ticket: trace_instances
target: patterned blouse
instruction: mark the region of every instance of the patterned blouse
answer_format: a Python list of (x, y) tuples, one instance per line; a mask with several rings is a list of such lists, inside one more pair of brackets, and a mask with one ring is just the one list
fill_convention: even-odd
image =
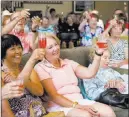
[(84, 31), (85, 32), (81, 33), (82, 41), (82, 45), (85, 46), (91, 46), (92, 44), (92, 39), (99, 36), (103, 31), (102, 27), (97, 26), (96, 30), (94, 34), (92, 33), (91, 33), (89, 25), (85, 25), (84, 27)]
[(128, 41), (126, 40), (119, 39), (119, 40), (114, 46), (110, 40), (108, 40), (108, 44), (110, 48), (111, 52), (111, 58), (109, 59), (118, 60), (124, 60), (125, 58), (125, 54), (124, 49), (127, 48), (128, 48)]
[[(34, 116), (37, 117), (44, 117), (42, 116), (47, 114), (47, 113), (45, 109), (43, 104), (46, 102), (43, 103), (43, 101), (42, 103), (43, 97), (41, 98), (32, 94), (26, 89), (24, 91), (24, 95), (20, 97), (11, 99), (8, 100), (13, 113), (14, 113), (15, 117), (32, 117), (30, 111), (31, 113), (30, 108), (32, 107), (34, 112)], [(9, 69), (3, 64), (2, 69), (3, 72), (7, 72), (8, 71), (9, 73)], [(4, 79), (2, 79), (4, 83), (5, 84), (9, 82), (4, 81)]]
[(86, 93), (88, 97), (89, 98), (93, 100), (97, 100), (95, 99), (99, 98), (100, 94), (105, 91), (105, 88), (104, 87), (106, 83), (110, 80), (111, 80), (115, 79), (113, 80), (121, 79), (122, 81), (122, 77), (121, 74), (114, 70), (110, 68), (105, 68), (107, 69), (103, 68), (100, 68), (95, 77), (91, 79), (83, 79), (84, 88)]

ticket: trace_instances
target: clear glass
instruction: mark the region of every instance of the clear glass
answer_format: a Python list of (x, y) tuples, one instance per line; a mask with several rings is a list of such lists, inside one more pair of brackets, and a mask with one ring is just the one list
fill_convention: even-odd
[(39, 44), (39, 48), (46, 48), (46, 33), (40, 32), (38, 32), (38, 36), (39, 42), (38, 40)]

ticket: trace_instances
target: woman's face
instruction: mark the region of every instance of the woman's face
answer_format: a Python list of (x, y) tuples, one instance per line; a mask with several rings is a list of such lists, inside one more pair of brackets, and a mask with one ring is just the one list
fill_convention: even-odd
[(96, 29), (97, 25), (97, 21), (98, 23), (97, 18), (92, 17), (89, 21), (89, 25), (92, 29)]
[[(23, 18), (16, 24), (15, 29), (17, 32), (25, 30), (24, 29), (24, 25), (25, 27), (26, 22), (25, 18)], [(15, 12), (17, 13), (14, 13), (11, 17), (12, 21), (13, 20), (20, 15), (20, 12)]]
[(22, 51), (23, 53), (22, 47), (19, 45), (15, 45), (13, 46), (8, 49), (7, 49), (5, 58), (6, 60), (7, 61), (14, 64), (20, 64), (22, 56)]
[(49, 25), (49, 20), (47, 18), (43, 18), (42, 22), (42, 26), (45, 28), (47, 28)]
[(100, 66), (103, 68), (107, 68), (109, 63), (110, 55), (109, 51), (105, 51), (103, 54), (102, 58), (101, 56)]
[(122, 24), (118, 24), (114, 26), (113, 26), (111, 30), (111, 36), (116, 37), (120, 37), (122, 33)]
[(56, 41), (56, 40), (51, 37), (47, 37), (47, 43), (45, 51), (45, 55), (46, 59), (51, 60), (55, 60), (59, 58), (60, 56), (60, 46)]
[(70, 15), (67, 19), (68, 24), (72, 24), (73, 22), (72, 16), (71, 18)]

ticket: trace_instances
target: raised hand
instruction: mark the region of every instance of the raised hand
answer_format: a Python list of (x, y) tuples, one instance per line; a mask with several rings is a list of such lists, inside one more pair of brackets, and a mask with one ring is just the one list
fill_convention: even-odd
[(30, 58), (30, 60), (34, 61), (32, 62), (37, 62), (39, 60), (43, 60), (45, 53), (44, 49), (38, 48), (39, 49), (35, 49), (32, 54)]
[(38, 28), (39, 26), (40, 25), (42, 21), (41, 20), (38, 16), (34, 16), (32, 19), (32, 30), (36, 30), (37, 26)]
[(29, 14), (29, 9), (25, 9), (20, 12), (20, 16), (21, 18), (25, 18), (29, 17), (30, 13)]

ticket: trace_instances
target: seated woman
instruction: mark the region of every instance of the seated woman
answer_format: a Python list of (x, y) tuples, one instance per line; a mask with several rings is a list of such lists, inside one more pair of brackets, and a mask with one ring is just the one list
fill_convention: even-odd
[(60, 35), (59, 36), (61, 40), (61, 43), (66, 42), (66, 46), (68, 49), (69, 45), (69, 42), (73, 42), (75, 47), (77, 46), (77, 42), (79, 39), (79, 34), (78, 25), (74, 23), (71, 15), (68, 15), (67, 20), (66, 18), (66, 22), (62, 23), (59, 23), (59, 29)]
[(108, 68), (109, 62), (110, 54), (108, 50), (104, 52), (102, 57), (101, 58), (99, 71), (97, 73), (92, 79), (84, 79), (83, 82), (85, 90), (85, 91), (87, 95), (90, 99), (95, 100), (99, 99), (100, 94), (106, 90), (108, 88), (116, 88), (122, 93), (128, 92), (128, 88), (127, 84), (122, 78), (121, 74), (109, 67)]
[(128, 62), (128, 41), (123, 39), (120, 38), (122, 37), (120, 37), (122, 33), (122, 32), (124, 29), (124, 22), (119, 21), (119, 23), (116, 19), (112, 19), (114, 20), (111, 20), (110, 24), (107, 29), (106, 29), (102, 35), (105, 36), (107, 36), (109, 32), (109, 37), (106, 37), (106, 38), (108, 42), (109, 50), (111, 51), (111, 55), (110, 59), (114, 60), (112, 62), (114, 63), (110, 66), (115, 67), (120, 67), (126, 64), (127, 66)]
[[(2, 69), (2, 87), (6, 86), (9, 82), (13, 82), (15, 79), (15, 81), (20, 80), (24, 82), (23, 86), (25, 87), (24, 95), (21, 95), (21, 97), (7, 100), (7, 99), (2, 100), (2, 116), (5, 117), (30, 117), (29, 109), (31, 104), (34, 102), (38, 102), (39, 103), (38, 106), (35, 106), (35, 116), (38, 117), (42, 115), (46, 114), (46, 112), (43, 106), (43, 104), (39, 97), (37, 96), (42, 96), (43, 94), (43, 88), (39, 80), (38, 76), (33, 68), (33, 67), (38, 60), (42, 60), (44, 56), (44, 50), (42, 49), (37, 49), (35, 50), (26, 64), (23, 70), (22, 69), (20, 66), (20, 62), (21, 62), (23, 48), (20, 41), (18, 37), (15, 36), (10, 34), (6, 34), (1, 37), (1, 51)], [(9, 89), (11, 90), (11, 91), (16, 89), (13, 88)], [(20, 91), (19, 93), (21, 94)], [(42, 110), (43, 108), (43, 112)]]
[(114, 112), (113, 111), (109, 106), (93, 101), (87, 100), (88, 99), (83, 99), (82, 95), (78, 86), (78, 78), (84, 79), (91, 78), (95, 75), (98, 70), (101, 57), (102, 53), (106, 50), (97, 48), (96, 50), (96, 54), (94, 58), (94, 60), (90, 68), (87, 68), (78, 64), (77, 62), (71, 60), (65, 59), (64, 60), (60, 58), (60, 45), (59, 40), (56, 36), (52, 35), (46, 35), (47, 43), (45, 50), (45, 59), (38, 63), (34, 68), (38, 75), (42, 84), (47, 92), (51, 99), (49, 102), (47, 110), (50, 112), (53, 111), (64, 111), (66, 116), (71, 117), (79, 116), (82, 117), (89, 117), (93, 116), (100, 117), (116, 117)]
[(99, 21), (99, 16), (95, 14), (91, 13), (93, 14), (88, 14), (88, 17), (87, 15), (84, 11), (85, 19), (83, 19), (83, 20), (79, 27), (79, 31), (81, 32), (82, 41), (82, 45), (85, 46), (91, 46), (94, 44), (92, 42), (93, 38), (100, 36), (100, 35), (103, 31), (102, 27), (98, 26), (97, 25), (98, 19)]

